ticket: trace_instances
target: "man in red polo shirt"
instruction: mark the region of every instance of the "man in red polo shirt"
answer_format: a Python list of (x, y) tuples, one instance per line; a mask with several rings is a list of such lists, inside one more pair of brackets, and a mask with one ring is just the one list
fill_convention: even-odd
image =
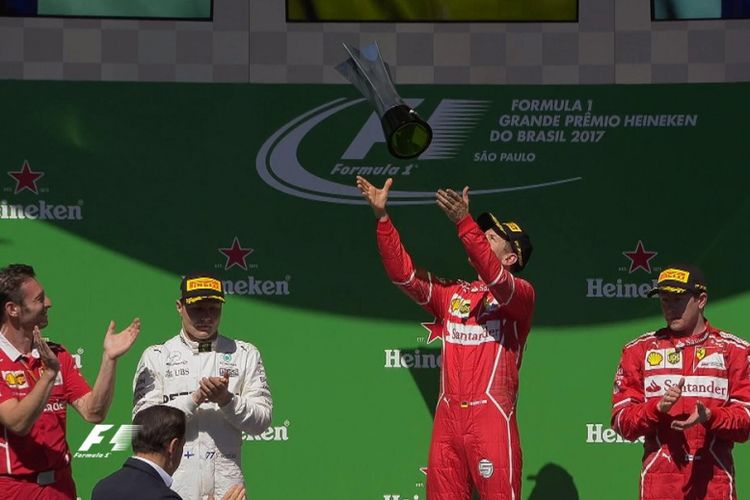
[(93, 391), (89, 386), (77, 368), (71, 355), (59, 344), (47, 343), (41, 338), (40, 329), (48, 325), (47, 311), (53, 304), (38, 281), (31, 265), (14, 264), (0, 269), (0, 401), (0, 488), (3, 498), (28, 500), (33, 499), (45, 500), (76, 499), (76, 494), (70, 467), (71, 456), (66, 440), (66, 406), (70, 403), (87, 422), (99, 423), (105, 418), (113, 397), (116, 360), (132, 346), (140, 330), (140, 322), (137, 318), (121, 334), (115, 334), (115, 324), (111, 322), (105, 336), (102, 362)]

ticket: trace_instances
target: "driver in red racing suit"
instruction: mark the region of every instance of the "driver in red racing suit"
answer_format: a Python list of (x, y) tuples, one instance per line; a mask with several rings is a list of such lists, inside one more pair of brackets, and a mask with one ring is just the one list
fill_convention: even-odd
[(450, 190), (438, 190), (437, 203), (457, 226), (459, 237), (480, 279), (472, 282), (446, 281), (414, 267), (385, 209), (392, 180), (388, 179), (381, 190), (359, 176), (356, 184), (378, 217), (377, 236), (378, 249), (389, 278), (413, 300), (435, 316), (442, 325), (442, 363), (440, 392), (435, 417), (427, 470), (427, 495), (430, 500), (469, 500), (473, 485), (484, 500), (495, 499), (520, 500), (522, 459), (515, 413), (518, 387), (518, 375), (525, 343), (530, 329), (535, 297), (534, 289), (530, 283), (513, 275), (509, 270), (520, 271), (525, 266), (531, 253), (531, 245), (527, 235), (516, 223), (499, 221), (489, 213), (480, 214), (476, 222), (468, 213), (468, 187), (461, 194)]
[(692, 266), (671, 266), (660, 273), (657, 285), (649, 294), (658, 294), (667, 326), (642, 336), (625, 345), (615, 379), (612, 413), (612, 424), (615, 431), (629, 441), (645, 435), (639, 498), (643, 500), (660, 500), (737, 499), (732, 456), (733, 443), (748, 441), (750, 429), (750, 343), (710, 325), (703, 315), (707, 300), (707, 290), (700, 270)]

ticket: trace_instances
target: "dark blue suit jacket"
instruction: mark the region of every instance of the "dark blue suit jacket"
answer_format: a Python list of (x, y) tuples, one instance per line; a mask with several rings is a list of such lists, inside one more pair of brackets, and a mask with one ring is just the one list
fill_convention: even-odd
[(98, 482), (92, 493), (92, 500), (131, 500), (135, 498), (142, 500), (159, 500), (163, 499), (182, 500), (178, 494), (166, 486), (164, 482), (155, 469), (145, 462), (130, 457), (125, 463), (122, 468)]

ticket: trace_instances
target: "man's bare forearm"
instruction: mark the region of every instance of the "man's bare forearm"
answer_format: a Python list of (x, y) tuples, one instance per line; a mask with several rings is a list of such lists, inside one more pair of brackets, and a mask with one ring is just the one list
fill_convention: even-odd
[(8, 429), (15, 434), (23, 436), (29, 433), (31, 428), (43, 411), (48, 400), (53, 387), (57, 372), (50, 370), (46, 370), (34, 387), (27, 395), (20, 400), (11, 399), (0, 405), (0, 422)]
[(85, 408), (82, 409), (81, 413), (85, 420), (92, 423), (98, 423), (104, 420), (112, 403), (114, 388), (116, 365), (116, 359), (111, 359), (105, 354), (102, 358), (102, 362), (93, 388), (86, 400)]

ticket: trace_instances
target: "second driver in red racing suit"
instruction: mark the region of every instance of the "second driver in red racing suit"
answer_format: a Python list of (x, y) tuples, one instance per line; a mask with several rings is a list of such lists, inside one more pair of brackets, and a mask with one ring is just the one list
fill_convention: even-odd
[(704, 316), (708, 293), (702, 273), (696, 266), (680, 265), (667, 268), (660, 273), (657, 285), (648, 295), (658, 295), (667, 325), (661, 329), (642, 335), (625, 346), (616, 376), (612, 400), (612, 428), (623, 437), (632, 441), (644, 436), (644, 445), (639, 496), (640, 500), (731, 500), (737, 498), (732, 450), (735, 444), (747, 441), (750, 436), (750, 342), (713, 327)]
[(457, 225), (458, 235), (480, 279), (471, 282), (443, 280), (415, 267), (385, 209), (390, 180), (379, 190), (359, 176), (356, 183), (378, 217), (377, 244), (388, 277), (413, 300), (435, 316), (442, 325), (442, 362), (440, 392), (436, 410), (427, 469), (427, 495), (430, 500), (470, 500), (473, 486), (484, 499), (520, 500), (522, 458), (516, 419), (518, 376), (525, 344), (530, 328), (535, 299), (534, 289), (529, 282), (514, 276), (509, 269), (520, 270), (525, 266), (531, 253), (531, 245), (527, 235), (516, 223), (499, 221), (489, 213), (480, 214), (476, 222), (468, 213), (468, 188), (462, 194), (449, 190), (437, 192), (438, 204)]

